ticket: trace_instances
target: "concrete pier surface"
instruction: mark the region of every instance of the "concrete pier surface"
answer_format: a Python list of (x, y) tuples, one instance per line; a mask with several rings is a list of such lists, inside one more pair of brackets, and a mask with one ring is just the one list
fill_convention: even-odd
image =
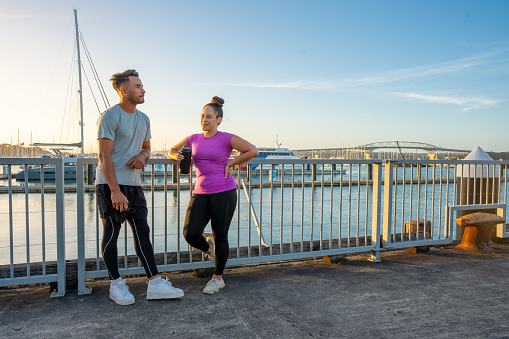
[(509, 338), (509, 245), (494, 244), (492, 254), (475, 254), (444, 247), (432, 247), (428, 253), (412, 254), (405, 250), (383, 252), (379, 264), (367, 261), (368, 254), (349, 255), (346, 262), (336, 264), (317, 259), (227, 269), (224, 276), (226, 287), (215, 295), (206, 295), (201, 292), (208, 279), (194, 277), (192, 272), (172, 273), (166, 274), (176, 287), (184, 288), (185, 296), (177, 300), (146, 301), (146, 279), (142, 277), (127, 278), (128, 285), (136, 300), (135, 305), (119, 306), (108, 298), (109, 282), (104, 280), (88, 282), (93, 289), (92, 295), (78, 296), (76, 292), (70, 289), (65, 297), (50, 299), (48, 286), (0, 289), (0, 337), (19, 338), (148, 338), (417, 338)]

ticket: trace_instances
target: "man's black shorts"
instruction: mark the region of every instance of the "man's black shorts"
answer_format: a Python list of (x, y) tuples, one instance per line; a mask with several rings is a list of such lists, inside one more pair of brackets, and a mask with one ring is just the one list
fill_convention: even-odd
[(128, 213), (134, 213), (135, 210), (138, 214), (143, 213), (146, 217), (148, 214), (146, 200), (141, 186), (135, 186), (119, 185), (121, 191), (126, 197), (128, 201), (128, 210), (121, 212), (113, 207), (111, 199), (111, 190), (107, 184), (98, 184), (96, 187), (96, 198), (101, 219), (109, 215), (115, 222), (122, 223), (126, 220)]

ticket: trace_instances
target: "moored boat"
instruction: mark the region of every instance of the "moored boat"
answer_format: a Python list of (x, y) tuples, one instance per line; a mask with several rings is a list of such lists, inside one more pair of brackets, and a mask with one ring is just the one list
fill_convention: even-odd
[[(25, 175), (27, 175), (29, 181), (37, 181), (41, 180), (41, 168), (43, 169), (43, 179), (51, 181), (56, 179), (56, 170), (55, 166), (41, 166), (43, 167), (35, 167), (23, 168), (23, 170), (17, 173), (15, 177), (17, 181), (21, 181), (25, 180)], [(64, 159), (64, 180), (77, 180), (76, 169), (77, 161), (77, 157), (73, 156), (66, 156), (60, 151), (68, 149), (60, 148), (54, 148), (50, 149), (55, 153), (55, 156)], [(45, 155), (41, 157), (47, 158), (50, 156)], [(95, 169), (93, 172), (93, 176), (95, 179)], [(85, 172), (86, 168), (85, 166), (84, 170)]]
[[(262, 147), (258, 149), (259, 155), (255, 159), (277, 160), (282, 159), (301, 159), (296, 155), (288, 148), (284, 148), (280, 147), (276, 148), (268, 148)], [(253, 170), (257, 168), (260, 164), (253, 164), (252, 167)], [(241, 170), (246, 169), (246, 165), (244, 163), (241, 167)], [(274, 169), (279, 169), (280, 165), (274, 165), (277, 167)], [(264, 165), (267, 166), (269, 165)]]

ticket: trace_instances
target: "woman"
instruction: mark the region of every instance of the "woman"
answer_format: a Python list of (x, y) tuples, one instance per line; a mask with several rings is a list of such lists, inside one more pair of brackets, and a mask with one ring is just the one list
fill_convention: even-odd
[[(212, 294), (217, 292), (225, 286), (222, 276), (228, 257), (229, 250), (228, 237), (228, 230), (237, 204), (236, 183), (230, 172), (231, 167), (248, 161), (258, 155), (258, 149), (247, 141), (233, 134), (218, 131), (218, 127), (223, 119), (223, 99), (214, 95), (211, 102), (204, 106), (201, 115), (201, 126), (204, 133), (194, 134), (189, 136), (171, 148), (169, 157), (180, 162), (184, 158), (180, 150), (185, 146), (190, 146), (192, 158), (196, 168), (196, 184), (187, 210), (183, 232), (186, 240), (190, 245), (204, 252), (215, 261), (215, 273), (202, 292)], [(214, 241), (204, 238), (203, 231), (210, 220)], [(233, 148), (241, 153), (233, 159), (229, 159)]]

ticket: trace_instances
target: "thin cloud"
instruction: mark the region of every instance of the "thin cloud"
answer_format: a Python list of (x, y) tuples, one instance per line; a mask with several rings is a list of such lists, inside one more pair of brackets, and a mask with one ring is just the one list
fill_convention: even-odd
[[(270, 88), (288, 88), (293, 89), (316, 90), (333, 90), (337, 88), (336, 84), (332, 82), (322, 81), (295, 81), (293, 82), (268, 82), (264, 83), (244, 82), (232, 82), (220, 83), (219, 85), (225, 86), (236, 87), (247, 87)], [(216, 84), (209, 84), (204, 85), (218, 85)]]
[(498, 53), (497, 52), (493, 52), (466, 58), (464, 58), (448, 62), (418, 67), (386, 72), (370, 77), (362, 78), (358, 80), (359, 85), (379, 83), (384, 83), (405, 80), (425, 77), (458, 72), (485, 63), (486, 59)]
[(493, 98), (477, 97), (471, 97), (467, 98), (463, 97), (443, 96), (433, 96), (425, 95), (414, 93), (393, 93), (397, 95), (402, 96), (413, 99), (417, 99), (425, 102), (436, 103), (453, 104), (457, 105), (464, 106), (460, 111), (467, 111), (477, 109), (484, 107), (491, 106), (500, 103), (501, 101)]
[(469, 47), (484, 47), (501, 46), (505, 46), (509, 45), (509, 41), (495, 41), (479, 42), (459, 41), (455, 41), (454, 43), (458, 45)]
[[(64, 19), (69, 17), (73, 20), (74, 20), (74, 16), (46, 16), (42, 17), (37, 15), (27, 14), (13, 14), (11, 15), (0, 15), (0, 20), (23, 20), (36, 18), (53, 19)], [(95, 17), (80, 17), (80, 22), (87, 21), (94, 21), (105, 20), (109, 19), (106, 17), (99, 16)]]
[(0, 15), (0, 19), (3, 20), (19, 20), (30, 19), (34, 17), (33, 15)]
[(347, 88), (358, 87), (376, 84), (381, 84), (412, 79), (428, 77), (458, 72), (466, 70), (487, 62), (490, 57), (502, 53), (502, 50), (483, 54), (442, 63), (417, 67), (378, 73), (371, 76), (359, 76), (332, 81), (301, 81), (279, 82), (241, 82), (209, 83), (204, 85), (218, 85), (234, 87), (283, 88), (310, 90), (338, 90)]

